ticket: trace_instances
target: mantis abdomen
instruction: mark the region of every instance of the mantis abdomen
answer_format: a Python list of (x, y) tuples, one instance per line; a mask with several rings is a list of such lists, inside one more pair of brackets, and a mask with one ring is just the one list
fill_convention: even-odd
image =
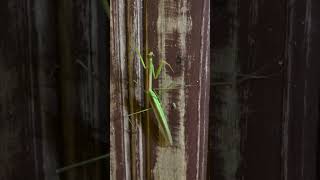
[(150, 99), (150, 103), (152, 107), (154, 113), (158, 123), (158, 127), (160, 131), (161, 136), (164, 138), (165, 142), (166, 143), (170, 143), (168, 144), (172, 145), (172, 138), (168, 123), (166, 116), (164, 112), (161, 104), (160, 101), (157, 96), (153, 91), (154, 90), (148, 90), (148, 93), (147, 93)]

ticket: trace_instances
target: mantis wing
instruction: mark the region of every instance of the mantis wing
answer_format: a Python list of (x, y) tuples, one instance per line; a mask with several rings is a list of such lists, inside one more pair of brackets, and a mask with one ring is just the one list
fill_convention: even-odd
[(171, 146), (172, 144), (172, 138), (170, 130), (168, 124), (168, 122), (162, 107), (160, 101), (155, 93), (151, 90), (148, 91), (148, 95), (150, 98), (150, 103), (156, 118), (159, 126), (160, 134), (164, 139), (166, 144), (169, 143)]

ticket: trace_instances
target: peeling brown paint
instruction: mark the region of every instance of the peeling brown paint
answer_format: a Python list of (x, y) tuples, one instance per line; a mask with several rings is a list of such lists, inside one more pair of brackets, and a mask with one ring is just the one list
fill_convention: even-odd
[[(164, 0), (156, 3), (151, 1), (148, 5), (149, 13), (147, 19), (149, 24), (148, 29), (148, 47), (157, 47), (154, 50), (160, 59), (166, 59), (169, 63), (173, 65), (174, 73), (165, 70), (157, 86), (165, 87), (172, 83), (182, 87), (163, 94), (162, 101), (168, 113), (170, 127), (173, 132), (174, 146), (165, 148), (157, 146), (153, 152), (156, 156), (152, 170), (154, 179), (201, 179), (205, 177), (203, 168), (206, 166), (203, 160), (206, 147), (205, 135), (206, 130), (203, 126), (207, 116), (201, 116), (202, 112), (207, 107), (200, 105), (209, 99), (200, 99), (205, 95), (206, 83), (201, 84), (207, 80), (201, 78), (208, 76), (206, 69), (207, 65), (205, 61), (209, 55), (205, 53), (201, 57), (203, 48), (205, 52), (208, 44), (208, 17), (208, 11), (204, 11), (209, 5), (208, 1), (186, 1), (188, 0), (174, 1)], [(157, 11), (151, 11), (152, 7), (157, 7)], [(176, 109), (172, 109), (172, 102), (176, 105)], [(187, 85), (191, 85), (191, 87), (183, 88)], [(200, 72), (204, 72), (202, 77)]]
[[(145, 1), (146, 22), (147, 26), (145, 37), (147, 49), (155, 53), (156, 60), (165, 59), (173, 66), (174, 72), (164, 70), (159, 81), (154, 86), (163, 87), (168, 86), (172, 83), (177, 86), (182, 87), (170, 92), (164, 92), (161, 99), (169, 119), (169, 126), (173, 133), (174, 145), (171, 147), (158, 146), (157, 142), (152, 142), (151, 150), (152, 164), (152, 173), (153, 179), (204, 179), (204, 175), (206, 147), (206, 127), (207, 115), (206, 117), (207, 108), (206, 103), (208, 100), (206, 93), (208, 90), (208, 72), (209, 22), (208, 5), (205, 5), (206, 0), (200, 2), (183, 0), (181, 1), (171, 1), (165, 0), (161, 1)], [(126, 147), (114, 145), (118, 142), (116, 135), (112, 135), (112, 150), (118, 155), (112, 154), (112, 177), (118, 178), (123, 176), (117, 176), (115, 168), (121, 164), (114, 158), (124, 152), (117, 152), (113, 149), (124, 148)], [(133, 42), (130, 34), (136, 30), (131, 30), (124, 34), (118, 34), (117, 37), (128, 36), (129, 44), (129, 48)], [(112, 125), (115, 133), (121, 136), (121, 127), (114, 121)], [(121, 53), (123, 41), (118, 44), (118, 48), (113, 46), (115, 52)], [(121, 71), (124, 71), (123, 65), (117, 64), (111, 64)], [(124, 86), (115, 87), (111, 86), (116, 89), (120, 88), (122, 93), (125, 93)], [(116, 18), (120, 18), (116, 20), (121, 24), (121, 19), (118, 14), (114, 14)], [(112, 115), (112, 118), (122, 120), (123, 117)], [(132, 26), (132, 21), (129, 16), (128, 26)], [(125, 79), (123, 72), (119, 80)], [(120, 171), (125, 171), (128, 173), (127, 169), (122, 168)], [(127, 10), (131, 11), (132, 6), (130, 5)], [(194, 26), (195, 19), (197, 22), (198, 26)], [(140, 171), (146, 173), (148, 169)], [(120, 6), (125, 2), (119, 2)], [(175, 108), (171, 107), (174, 102)], [(117, 107), (114, 103), (113, 107)]]

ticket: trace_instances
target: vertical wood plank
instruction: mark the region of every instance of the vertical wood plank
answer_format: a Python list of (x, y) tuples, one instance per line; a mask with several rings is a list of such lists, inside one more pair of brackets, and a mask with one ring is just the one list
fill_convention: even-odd
[(276, 180), (281, 178), (282, 151), (281, 146), (282, 140), (281, 138), (282, 124), (283, 91), (285, 82), (283, 77), (284, 71), (283, 65), (285, 61), (286, 35), (287, 26), (286, 25), (287, 13), (286, 0), (276, 1), (249, 1), (241, 1), (240, 8), (240, 31), (239, 42), (240, 44), (239, 55), (241, 71), (242, 75), (253, 75), (260, 76), (263, 78), (251, 79), (243, 83), (239, 90), (242, 106), (241, 128), (242, 132), (241, 147), (243, 161), (241, 165), (241, 173), (240, 177), (246, 179), (256, 179), (267, 180), (272, 179)]
[(240, 117), (241, 104), (239, 100), (238, 76), (239, 72), (239, 22), (239, 1), (226, 0), (228, 1), (213, 0), (212, 4), (213, 4), (211, 16), (214, 28), (211, 31), (211, 50), (213, 55), (211, 59), (211, 74), (210, 107), (209, 139), (208, 162), (208, 169), (212, 169), (207, 173), (207, 179), (233, 180), (237, 179), (241, 163), (241, 152), (240, 148), (241, 140)]
[(212, 174), (208, 174), (208, 179), (282, 179), (282, 173), (282, 133), (283, 111), (283, 92), (286, 85), (284, 78), (286, 56), (287, 1), (220, 1), (216, 0), (213, 22), (217, 23), (213, 33), (217, 35), (213, 42), (214, 62), (213, 66), (214, 72), (213, 86), (214, 90), (212, 106), (213, 112), (211, 131), (213, 139), (210, 147), (215, 153), (209, 161), (210, 168), (214, 168)]
[[(101, 101), (106, 101), (106, 95), (100, 96), (103, 93), (107, 93), (107, 82), (103, 78), (107, 67), (99, 68), (99, 64), (107, 59), (102, 59), (106, 50), (101, 46), (101, 42), (106, 43), (105, 39), (100, 38), (98, 17), (99, 11), (102, 11), (102, 2), (98, 1), (64, 1), (58, 3), (59, 23), (59, 47), (61, 74), (61, 116), (63, 120), (61, 123), (64, 130), (64, 141), (63, 148), (64, 159), (60, 166), (66, 166), (81, 161), (87, 160), (105, 153), (102, 147), (106, 138), (99, 135), (105, 133), (104, 127), (100, 127), (101, 124), (106, 125), (106, 110), (100, 111), (107, 102), (101, 103)], [(102, 163), (100, 161), (93, 164), (87, 165), (81, 168), (72, 169), (60, 175), (64, 176), (68, 179), (90, 179), (92, 178), (99, 179), (106, 176), (102, 170)]]
[(110, 109), (110, 179), (130, 179), (131, 172), (130, 171), (130, 149), (128, 134), (128, 113), (127, 104), (128, 94), (126, 89), (127, 87), (126, 55), (126, 43), (125, 2), (124, 0), (117, 1), (110, 1), (110, 29), (111, 43), (110, 80), (110, 102), (111, 100)]
[[(168, 0), (162, 0), (158, 1), (146, 1), (146, 12), (145, 16), (146, 32), (146, 49), (153, 51), (157, 60), (164, 59), (168, 61), (173, 67), (174, 72), (164, 71), (158, 83), (158, 87), (167, 87), (172, 83), (180, 88), (168, 92), (164, 92), (161, 99), (168, 116), (170, 128), (172, 132), (174, 145), (170, 147), (162, 147), (153, 142), (151, 155), (152, 159), (151, 170), (153, 179), (205, 179), (206, 168), (207, 134), (209, 88), (209, 27), (209, 15), (210, 1), (205, 0), (201, 1), (189, 0), (172, 1)], [(174, 103), (177, 108), (172, 108)]]
[[(142, 1), (127, 2), (123, 1), (111, 2), (111, 49), (112, 53), (111, 70), (111, 127), (111, 178), (118, 179), (124, 179), (133, 178), (142, 179), (146, 174), (151, 173), (152, 179), (204, 179), (206, 174), (207, 129), (209, 90), (209, 17), (210, 1), (178, 1), (144, 1), (144, 46), (144, 52), (149, 50), (154, 52), (157, 60), (164, 58), (174, 67), (174, 73), (165, 72), (161, 76), (160, 84), (156, 83), (159, 87), (163, 85), (167, 86), (171, 81), (179, 88), (168, 93), (163, 93), (162, 101), (170, 121), (169, 123), (174, 137), (174, 145), (170, 147), (159, 146), (157, 138), (151, 137), (151, 168), (138, 163), (146, 162), (146, 157), (138, 151), (129, 157), (129, 138), (127, 130), (128, 124), (128, 112), (127, 101), (131, 93), (127, 89), (130, 82), (126, 68), (126, 56), (131, 60), (130, 53), (133, 44), (137, 46), (142, 47), (139, 43), (143, 39), (140, 35), (142, 22), (133, 22), (140, 19), (130, 17), (135, 13), (141, 13), (141, 9), (134, 9), (141, 7)], [(141, 83), (141, 67), (135, 56), (134, 58), (137, 63), (133, 64), (135, 71), (134, 77)], [(139, 146), (139, 151), (144, 151), (141, 146), (144, 141), (143, 136), (138, 136), (139, 142), (131, 142), (131, 145)], [(138, 99), (142, 94), (138, 87), (134, 92)], [(152, 132), (152, 136), (157, 137), (157, 132)], [(174, 103), (177, 108), (172, 108)], [(135, 168), (131, 169), (134, 162)], [(144, 157), (144, 162), (140, 160)]]
[(38, 76), (38, 62), (36, 42), (34, 41), (38, 34), (34, 34), (35, 30), (35, 24), (34, 15), (32, 10), (34, 1), (26, 2), (11, 0), (9, 1), (1, 1), (0, 6), (0, 10), (1, 14), (0, 18), (3, 26), (0, 31), (0, 86), (0, 114), (1, 118), (0, 125), (0, 138), (1, 142), (0, 149), (0, 179), (9, 179), (16, 180), (28, 177), (37, 180), (44, 179), (43, 170), (43, 159), (41, 147), (41, 129), (38, 89), (39, 85)]
[[(10, 0), (1, 3), (4, 26), (0, 34), (4, 36), (1, 40), (1, 86), (1, 115), (3, 120), (0, 124), (3, 139), (0, 152), (1, 162), (0, 179), (20, 179), (24, 178), (57, 180), (56, 168), (95, 156), (100, 155), (100, 144), (91, 139), (92, 135), (90, 131), (93, 126), (99, 128), (100, 110), (104, 106), (97, 103), (98, 100), (107, 100), (99, 97), (96, 91), (99, 87), (97, 81), (92, 78), (91, 72), (87, 71), (80, 72), (81, 68), (77, 68), (76, 59), (85, 53), (90, 60), (91, 70), (95, 69), (97, 75), (102, 71), (106, 74), (106, 66), (98, 72), (98, 64), (102, 62), (98, 60), (99, 36), (97, 28), (97, 14), (98, 4), (94, 1), (79, 2), (65, 1), (61, 3), (35, 0), (26, 2), (21, 2)], [(78, 176), (77, 179), (85, 179), (105, 177), (107, 173), (103, 174), (98, 167), (102, 167), (98, 165), (73, 171), (73, 177)], [(63, 152), (63, 147), (70, 153), (66, 156), (69, 161), (60, 163), (58, 153)], [(62, 147), (63, 139), (61, 135), (61, 127), (65, 127), (65, 135), (68, 139), (67, 145)], [(62, 82), (61, 100), (59, 95), (59, 72), (62, 72)], [(83, 80), (80, 87), (78, 79), (79, 75), (86, 74), (89, 80)], [(77, 88), (86, 91), (80, 99)], [(60, 126), (60, 117), (65, 120), (67, 126)], [(86, 107), (79, 113), (79, 101)], [(104, 113), (103, 125), (106, 125), (106, 113)], [(91, 121), (81, 125), (83, 119)], [(59, 107), (62, 98), (64, 107)], [(82, 154), (82, 158), (78, 158), (78, 154)], [(80, 45), (72, 42), (80, 42)], [(94, 124), (89, 127), (88, 123)], [(15, 173), (18, 168), (19, 173)]]
[[(134, 50), (139, 50), (142, 54), (143, 36), (143, 21), (142, 16), (143, 0), (126, 0), (126, 35), (127, 43), (126, 41), (128, 59), (127, 63), (128, 79), (128, 95), (129, 113), (134, 113), (142, 110), (143, 104), (143, 74), (144, 70), (138, 57)], [(145, 151), (143, 147), (143, 139), (142, 118), (141, 114), (131, 118), (130, 122), (130, 148), (131, 170), (131, 180), (140, 179), (145, 179), (145, 164), (144, 159)]]
[(288, 180), (319, 179), (319, 129), (319, 95), (320, 83), (319, 79), (320, 75), (319, 49), (319, 11), (320, 5), (318, 1), (310, 0), (305, 1), (288, 1), (289, 14), (288, 23), (289, 27), (287, 44), (288, 68), (287, 76), (288, 84), (286, 91), (286, 101), (284, 129), (284, 142), (283, 146), (285, 159), (284, 166), (283, 179)]
[[(62, 166), (68, 165), (95, 157), (105, 153), (102, 148), (104, 137), (99, 137), (105, 132), (104, 127), (100, 127), (101, 124), (106, 125), (106, 116), (103, 116), (101, 109), (105, 103), (101, 104), (101, 101), (106, 101), (106, 95), (102, 96), (100, 92), (106, 93), (108, 87), (106, 81), (102, 75), (106, 73), (106, 67), (99, 68), (99, 64), (107, 59), (100, 58), (106, 51), (101, 44), (106, 42), (104, 39), (100, 38), (98, 16), (99, 11), (102, 11), (102, 2), (98, 1), (64, 1), (59, 3), (59, 41), (60, 47), (61, 83), (62, 101), (61, 105), (62, 118), (66, 120), (61, 122), (64, 129), (65, 142), (64, 151), (65, 158)], [(102, 163), (100, 161), (93, 164), (87, 165), (82, 168), (76, 168), (62, 174), (71, 179), (90, 179), (92, 178), (99, 179), (106, 176), (102, 170)]]
[[(63, 143), (62, 147), (63, 147), (62, 155), (63, 159), (62, 166), (68, 165), (77, 162), (76, 155), (76, 131), (77, 127), (76, 120), (79, 119), (79, 106), (76, 105), (79, 104), (78, 99), (79, 95), (77, 91), (76, 84), (76, 72), (72, 55), (72, 20), (73, 16), (72, 12), (72, 0), (65, 1), (58, 1), (57, 7), (58, 15), (58, 36), (59, 38), (58, 43), (59, 47), (60, 69), (60, 81), (61, 115), (61, 122)], [(67, 179), (74, 180), (76, 179), (77, 173), (76, 171), (69, 171), (61, 175), (62, 177)]]
[(41, 137), (41, 150), (43, 166), (39, 173), (43, 174), (43, 179), (48, 180), (53, 180), (58, 179), (58, 175), (54, 172), (58, 165), (59, 160), (58, 147), (60, 139), (59, 135), (61, 131), (59, 125), (59, 101), (58, 94), (59, 96), (58, 83), (59, 78), (58, 75), (58, 63), (56, 23), (57, 18), (56, 16), (56, 3), (51, 1), (35, 0), (32, 5), (33, 18), (35, 29), (33, 32), (34, 38), (32, 41), (33, 46), (34, 58), (38, 65), (38, 66), (32, 70), (36, 72), (37, 76), (33, 79), (38, 81), (38, 88), (39, 88), (37, 96), (39, 100), (38, 106), (40, 115), (39, 114), (39, 119), (37, 127), (41, 133), (38, 138)]

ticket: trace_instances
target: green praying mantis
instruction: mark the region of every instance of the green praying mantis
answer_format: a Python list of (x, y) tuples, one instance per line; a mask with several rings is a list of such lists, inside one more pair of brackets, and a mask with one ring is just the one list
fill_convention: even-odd
[[(173, 71), (172, 67), (165, 60), (161, 60), (157, 69), (155, 71), (155, 67), (153, 63), (153, 59), (154, 55), (152, 51), (149, 52), (145, 61), (143, 59), (139, 51), (135, 50), (137, 54), (139, 59), (142, 64), (145, 71), (147, 83), (146, 95), (148, 96), (150, 106), (156, 118), (160, 135), (164, 140), (164, 143), (167, 144), (172, 145), (173, 142), (166, 115), (160, 101), (158, 96), (154, 91), (152, 87), (152, 81), (158, 79), (158, 78), (161, 72), (161, 71), (166, 65)], [(135, 114), (144, 112), (150, 110), (148, 109), (133, 113), (128, 115), (131, 116)]]
[[(171, 132), (169, 128), (168, 121), (158, 96), (157, 95), (154, 91), (152, 87), (152, 81), (158, 78), (161, 72), (162, 68), (166, 65), (173, 71), (172, 67), (165, 61), (163, 60), (162, 59), (156, 71), (153, 62), (153, 56), (154, 56), (153, 52), (149, 52), (147, 56), (149, 57), (144, 61), (139, 51), (135, 50), (145, 70), (148, 77), (147, 79), (149, 80), (148, 84), (148, 88), (146, 93), (148, 97), (150, 100), (149, 102), (157, 120), (159, 130), (160, 134), (165, 141), (164, 143), (167, 144), (172, 145), (173, 143)], [(56, 173), (59, 174), (74, 168), (80, 167), (96, 161), (104, 159), (109, 158), (109, 154), (105, 154), (100, 156), (80, 162), (76, 163), (57, 169), (56, 168)], [(140, 113), (150, 110), (151, 109), (148, 109), (137, 112), (128, 115), (129, 117), (134, 115)], [(81, 67), (82, 65), (88, 72), (88, 70), (84, 65), (80, 63)]]

